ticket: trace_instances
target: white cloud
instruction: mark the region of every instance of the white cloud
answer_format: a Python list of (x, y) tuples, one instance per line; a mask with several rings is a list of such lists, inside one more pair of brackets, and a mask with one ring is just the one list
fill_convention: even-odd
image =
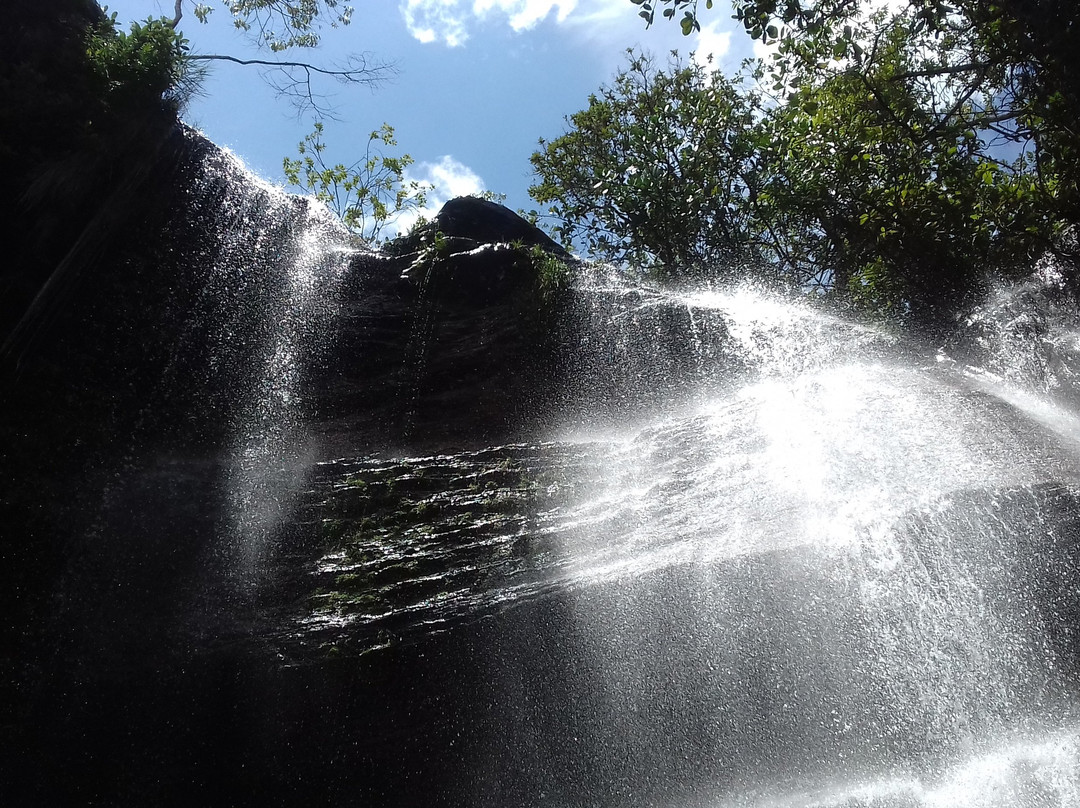
[(469, 24), (478, 18), (487, 18), (495, 14), (501, 14), (513, 30), (520, 31), (532, 28), (555, 11), (557, 22), (564, 22), (577, 6), (578, 0), (470, 0), (403, 0), (401, 8), (408, 30), (415, 38), (424, 43), (440, 40), (450, 47), (462, 46), (469, 37)]
[(430, 186), (427, 196), (427, 203), (423, 208), (407, 212), (395, 220), (389, 230), (399, 233), (407, 232), (419, 217), (432, 218), (449, 199), (460, 196), (478, 195), (485, 190), (483, 180), (470, 168), (449, 155), (444, 155), (435, 162), (417, 163), (406, 172), (405, 180), (415, 180)]
[(733, 22), (721, 13), (703, 25), (700, 32), (690, 37), (683, 37), (677, 23), (659, 17), (648, 31), (633, 4), (626, 0), (401, 0), (401, 9), (408, 31), (422, 43), (440, 42), (450, 47), (463, 46), (479, 22), (503, 22), (516, 32), (526, 31), (551, 18), (575, 38), (587, 42), (595, 54), (610, 54), (612, 72), (623, 65), (623, 47), (635, 43), (648, 52), (660, 55), (676, 48), (683, 53), (694, 51), (696, 60), (704, 64), (708, 54), (712, 54), (714, 67), (718, 68), (731, 47)]
[(695, 62), (703, 67), (716, 69), (720, 68), (720, 62), (730, 49), (732, 34), (732, 30), (720, 30), (720, 21), (713, 21), (702, 27), (698, 34), (693, 54)]
[(580, 12), (573, 14), (573, 21), (577, 23), (592, 24), (617, 22), (625, 18), (635, 21), (635, 25), (640, 29), (645, 25), (637, 15), (638, 9), (634, 8), (628, 0), (584, 0)]
[(557, 10), (556, 21), (563, 22), (576, 7), (579, 0), (474, 0), (472, 8), (474, 14), (483, 17), (496, 10), (507, 16), (509, 25), (516, 31), (529, 29), (546, 18), (553, 10)]
[(484, 190), (482, 179), (467, 166), (448, 155), (444, 155), (435, 163), (418, 163), (416, 179), (429, 183), (435, 187), (441, 198), (440, 205), (451, 197), (480, 193)]
[(401, 7), (406, 26), (411, 34), (422, 43), (429, 43), (440, 40), (450, 47), (456, 47), (464, 44), (468, 37), (467, 24), (467, 10), (462, 0), (403, 0)]

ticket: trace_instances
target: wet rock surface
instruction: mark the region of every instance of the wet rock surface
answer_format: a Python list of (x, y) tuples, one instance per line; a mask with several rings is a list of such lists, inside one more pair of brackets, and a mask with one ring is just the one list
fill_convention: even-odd
[[(49, 325), (7, 360), (0, 412), (5, 625), (0, 633), (0, 803), (16, 805), (689, 805), (804, 786), (807, 777), (851, 777), (851, 765), (935, 777), (976, 739), (1075, 718), (1080, 510), (1068, 423), (1035, 424), (999, 398), (896, 360), (882, 334), (780, 303), (698, 298), (610, 284), (560, 285), (571, 259), (528, 223), (485, 200), (453, 200), (430, 226), (378, 253), (337, 234), (313, 205), (260, 187), (203, 140), (178, 129), (165, 139), (162, 196), (145, 205), (122, 204)], [(310, 260), (298, 235), (317, 234), (324, 263)], [(306, 305), (321, 331), (297, 314)]]

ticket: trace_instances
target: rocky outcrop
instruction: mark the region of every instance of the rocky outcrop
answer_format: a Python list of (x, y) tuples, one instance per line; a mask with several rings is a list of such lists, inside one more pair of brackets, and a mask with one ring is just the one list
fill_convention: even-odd
[(573, 258), (537, 228), (499, 204), (466, 196), (449, 202), (431, 222), (379, 252), (362, 254), (354, 260), (332, 350), (323, 375), (316, 383), (324, 433), (332, 445), (370, 450), (482, 446), (532, 435), (545, 424), (558, 404), (564, 337), (560, 317)]

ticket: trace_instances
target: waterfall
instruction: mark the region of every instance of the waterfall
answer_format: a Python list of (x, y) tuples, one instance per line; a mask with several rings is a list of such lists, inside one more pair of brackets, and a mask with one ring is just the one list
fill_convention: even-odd
[[(783, 300), (751, 289), (665, 293), (605, 282), (583, 289), (582, 371), (591, 387), (619, 391), (626, 419), (581, 420), (579, 410), (546, 443), (496, 447), (478, 453), (334, 462), (323, 467), (325, 489), (344, 517), (342, 536), (312, 570), (325, 587), (296, 630), (335, 652), (434, 644), (450, 656), (446, 671), (478, 686), (476, 693), (448, 689), (484, 730), (459, 717), (444, 754), (469, 754), (441, 786), (473, 805), (914, 806), (1073, 806), (1080, 798), (1075, 664), (1080, 515), (1077, 433), (1058, 404), (1051, 419), (1034, 406), (1031, 391), (947, 357), (905, 346), (891, 333), (839, 319), (806, 302)], [(453, 641), (480, 658), (464, 663), (446, 647)]]
[[(601, 493), (577, 506), (588, 517), (589, 530), (567, 537), (589, 580), (610, 582), (601, 595), (578, 587), (570, 599), (579, 651), (606, 715), (600, 747), (619, 739), (633, 764), (610, 763), (639, 795), (675, 792), (677, 805), (1071, 805), (1080, 799), (1072, 677), (1062, 671), (1077, 649), (1054, 642), (1075, 630), (1042, 601), (1059, 573), (1066, 590), (1053, 597), (1075, 598), (1075, 574), (1050, 571), (1076, 562), (1076, 444), (1020, 410), (1006, 385), (991, 389), (972, 374), (890, 349), (891, 337), (819, 314), (811, 306), (737, 292), (687, 295), (670, 305), (684, 305), (698, 322), (720, 316), (734, 351), (750, 369), (738, 387), (630, 432), (612, 456)], [(648, 782), (650, 768), (685, 781), (681, 787)], [(999, 766), (993, 777), (976, 778), (993, 760)]]
[[(86, 373), (104, 391), (129, 388), (140, 407), (114, 415), (94, 448), (102, 470), (64, 515), (62, 579), (40, 608), (51, 615), (16, 687), (32, 694), (12, 736), (11, 803), (189, 804), (754, 807), (1073, 806), (1080, 804), (1080, 424), (1074, 392), (1075, 315), (1051, 274), (995, 296), (938, 352), (820, 306), (748, 287), (665, 290), (632, 284), (599, 267), (565, 298), (553, 342), (557, 412), (510, 431), (512, 442), (459, 442), (470, 413), (491, 419), (499, 392), (480, 369), (503, 381), (525, 375), (536, 330), (519, 329), (517, 311), (497, 311), (500, 286), (486, 286), (482, 306), (467, 291), (448, 303), (399, 279), (404, 259), (359, 248), (322, 206), (258, 182), (231, 156), (211, 150), (199, 158), (177, 218), (163, 235), (168, 282), (136, 263), (159, 334), (98, 318), (109, 302), (89, 308), (86, 328), (105, 355), (124, 344), (123, 360)], [(49, 474), (36, 472), (63, 494), (66, 469)], [(369, 438), (386, 424), (401, 430), (378, 443)], [(515, 417), (542, 410), (514, 400)], [(431, 377), (463, 390), (430, 390)]]
[(224, 499), (220, 536), (214, 552), (228, 577), (247, 586), (256, 585), (312, 462), (319, 452), (317, 436), (311, 434), (312, 402), (306, 387), (314, 367), (324, 360), (340, 306), (340, 287), (356, 248), (342, 222), (317, 200), (297, 197), (252, 175), (237, 157), (225, 150), (208, 155), (199, 178), (189, 191), (196, 209), (205, 208), (211, 226), (204, 246), (212, 258), (204, 273), (201, 303), (191, 330), (200, 332), (210, 345), (200, 374), (219, 376), (229, 398), (220, 416), (224, 421), (223, 481)]

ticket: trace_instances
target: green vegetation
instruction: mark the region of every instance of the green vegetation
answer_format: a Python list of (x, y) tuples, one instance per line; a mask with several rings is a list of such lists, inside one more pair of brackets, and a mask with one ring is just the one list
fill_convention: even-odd
[(574, 274), (573, 267), (557, 255), (537, 245), (533, 245), (527, 249), (523, 249), (524, 255), (534, 269), (539, 293), (545, 302), (569, 287)]
[(132, 23), (129, 32), (119, 31), (115, 12), (90, 30), (87, 48), (88, 63), (99, 98), (108, 106), (130, 106), (171, 96), (174, 89), (181, 85), (186, 72), (188, 47), (186, 39), (174, 29), (170, 21), (161, 18)]
[(286, 179), (290, 184), (311, 192), (338, 214), (347, 227), (370, 241), (377, 239), (382, 229), (403, 212), (423, 207), (426, 202), (427, 187), (414, 180), (406, 179), (404, 172), (413, 161), (407, 153), (399, 157), (387, 156), (381, 148), (397, 146), (393, 128), (387, 124), (369, 134), (365, 152), (361, 159), (348, 166), (341, 163), (328, 165), (324, 157), (323, 124), (316, 121), (314, 129), (298, 146), (299, 158), (285, 158), (283, 162)]
[[(691, 272), (723, 276), (750, 273), (817, 290), (854, 307), (924, 327), (938, 326), (981, 292), (990, 269), (1007, 276), (1027, 271), (1034, 255), (1062, 246), (1061, 234), (1080, 217), (1077, 177), (1080, 55), (1065, 33), (1076, 10), (1062, 0), (913, 2), (896, 14), (868, 13), (868, 4), (843, 0), (806, 4), (793, 0), (738, 0), (733, 9), (749, 35), (776, 49), (770, 62), (749, 64), (738, 80), (673, 60), (661, 69), (639, 54), (569, 122), (569, 131), (532, 156), (538, 182), (530, 191), (559, 221), (557, 233), (604, 259), (635, 263), (667, 279)], [(697, 0), (638, 2), (643, 19), (679, 17), (685, 34), (699, 28)], [(729, 256), (743, 256), (736, 271)]]
[[(276, 53), (293, 48), (315, 48), (320, 43), (319, 24), (322, 20), (332, 27), (348, 26), (354, 9), (350, 6), (341, 4), (339, 0), (224, 0), (224, 5), (232, 17), (234, 26), (240, 30), (252, 33), (259, 43)], [(213, 9), (209, 4), (195, 3), (193, 12), (199, 21), (206, 23)], [(182, 0), (177, 6), (177, 23), (182, 15), (183, 6)]]
[(565, 243), (580, 242), (590, 254), (599, 259), (670, 272), (717, 263), (749, 243), (749, 210), (743, 202), (750, 178), (756, 98), (717, 74), (672, 62), (662, 70), (645, 56), (629, 52), (629, 66), (616, 76), (613, 84), (590, 97), (588, 108), (569, 117), (571, 131), (551, 142), (541, 141), (542, 149), (530, 158), (540, 181), (529, 193), (562, 223), (554, 229)]

